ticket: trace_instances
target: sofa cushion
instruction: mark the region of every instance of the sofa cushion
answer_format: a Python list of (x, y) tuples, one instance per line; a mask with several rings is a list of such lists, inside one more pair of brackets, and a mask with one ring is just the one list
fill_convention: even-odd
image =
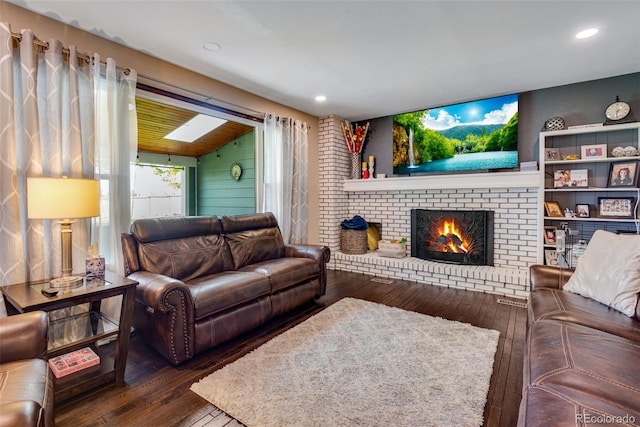
[(283, 257), (285, 253), (284, 242), (277, 221), (272, 213), (258, 213), (230, 217), (222, 216), (221, 223), (226, 239), (233, 257), (235, 269), (239, 269), (247, 265), (262, 261)]
[(569, 322), (599, 330), (632, 340), (640, 344), (640, 323), (637, 319), (628, 317), (620, 312), (594, 300), (575, 294), (556, 289), (546, 288), (540, 288), (530, 293), (528, 308), (529, 312), (528, 317), (529, 324), (541, 320), (553, 320)]
[(226, 271), (220, 273), (196, 279), (187, 283), (189, 289), (191, 293), (194, 306), (194, 314), (196, 320), (202, 319), (216, 313), (245, 303), (270, 293), (271, 285), (267, 276), (250, 272)]
[(168, 217), (139, 219), (133, 222), (131, 229), (131, 234), (135, 237), (138, 242), (145, 243), (162, 240), (168, 240), (196, 236), (218, 234), (222, 234), (222, 225), (219, 218), (215, 216), (206, 217), (202, 216), (198, 217), (190, 216), (192, 217)]
[(215, 235), (197, 236), (167, 240), (162, 240), (139, 244), (138, 249), (140, 264), (142, 269), (153, 273), (161, 274), (184, 281), (188, 281), (195, 278), (233, 269), (233, 261), (223, 236)]
[(36, 401), (41, 409), (47, 407), (47, 401), (54, 397), (46, 395), (48, 391), (52, 386), (48, 362), (41, 359), (26, 359), (3, 363), (0, 367), (0, 394), (3, 403), (23, 401)]
[(640, 357), (640, 344), (626, 339), (579, 325), (557, 321), (542, 320), (530, 325), (527, 347), (528, 363), (525, 363), (524, 380), (525, 387), (519, 425), (584, 425), (576, 421), (578, 416), (584, 418), (589, 416), (632, 417), (640, 421), (640, 370), (634, 369)]
[(272, 292), (284, 289), (312, 278), (317, 278), (320, 272), (320, 264), (308, 258), (300, 258), (290, 257), (288, 258), (280, 258), (254, 263), (242, 268), (240, 271), (255, 272), (263, 275), (269, 278)]
[(236, 269), (265, 260), (280, 258), (284, 256), (284, 244), (280, 232), (278, 228), (265, 228), (267, 229), (250, 230), (228, 234), (225, 235), (234, 263)]
[(594, 234), (578, 264), (575, 271), (563, 289), (570, 292), (576, 293), (603, 303), (629, 316), (634, 316), (640, 290), (640, 235), (619, 235), (602, 230), (597, 230)]

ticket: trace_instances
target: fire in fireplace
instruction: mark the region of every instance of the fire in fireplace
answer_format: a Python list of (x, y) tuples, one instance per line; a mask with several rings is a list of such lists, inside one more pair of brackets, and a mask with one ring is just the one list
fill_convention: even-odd
[(432, 210), (420, 209), (411, 209), (411, 255), (423, 259), (450, 263), (470, 265), (493, 265), (493, 240), (494, 218), (493, 211)]

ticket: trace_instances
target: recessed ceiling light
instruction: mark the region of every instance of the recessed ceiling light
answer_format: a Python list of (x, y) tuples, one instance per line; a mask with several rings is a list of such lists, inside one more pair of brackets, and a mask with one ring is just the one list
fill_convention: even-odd
[(212, 42), (205, 42), (203, 46), (204, 49), (210, 51), (219, 51), (221, 50), (221, 46), (219, 44)]
[(598, 33), (598, 28), (591, 28), (578, 32), (575, 37), (578, 39), (583, 39), (591, 37)]
[(319, 95), (315, 97), (315, 101), (319, 102), (323, 102), (327, 99), (325, 95)]
[(202, 114), (198, 114), (193, 118), (188, 121), (165, 136), (164, 138), (185, 142), (192, 142), (216, 128), (220, 126), (226, 122), (226, 120), (221, 119)]

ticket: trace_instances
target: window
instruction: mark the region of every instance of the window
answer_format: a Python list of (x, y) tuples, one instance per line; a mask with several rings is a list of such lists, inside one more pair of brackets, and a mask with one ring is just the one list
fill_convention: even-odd
[(136, 164), (135, 169), (134, 185), (132, 199), (132, 219), (137, 219), (154, 217), (181, 216), (185, 214), (186, 201), (185, 196), (185, 168), (181, 166), (174, 166), (154, 164)]

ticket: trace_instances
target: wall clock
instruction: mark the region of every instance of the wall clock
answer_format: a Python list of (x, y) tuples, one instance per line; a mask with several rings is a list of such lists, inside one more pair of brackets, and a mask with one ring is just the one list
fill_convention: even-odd
[(629, 104), (625, 102), (619, 100), (619, 97), (617, 95), (616, 101), (610, 104), (605, 110), (605, 115), (606, 119), (605, 124), (613, 124), (626, 123), (634, 121), (633, 113), (631, 111)]
[(236, 181), (240, 180), (243, 171), (242, 168), (241, 164), (237, 162), (234, 162), (231, 166), (230, 171), (231, 177)]

